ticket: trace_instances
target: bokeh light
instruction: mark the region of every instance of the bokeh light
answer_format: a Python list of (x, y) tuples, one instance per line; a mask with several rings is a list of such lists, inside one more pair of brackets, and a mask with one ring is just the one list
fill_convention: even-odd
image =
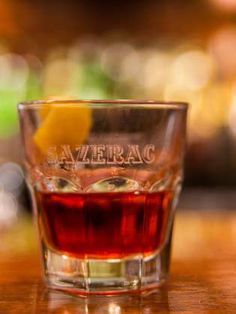
[(0, 166), (0, 188), (7, 192), (11, 193), (15, 196), (19, 195), (23, 186), (24, 180), (24, 175), (21, 167), (15, 163), (9, 162), (5, 163)]
[(194, 43), (174, 45), (168, 47), (152, 46), (140, 47), (129, 42), (108, 42), (94, 39), (77, 42), (68, 48), (56, 48), (50, 51), (47, 58), (43, 61), (32, 55), (23, 56), (7, 52), (4, 50), (0, 51), (0, 63), (2, 70), (0, 74), (0, 138), (8, 138), (14, 135), (18, 130), (16, 103), (23, 99), (44, 98), (85, 98), (89, 99), (114, 98), (150, 98), (171, 101), (186, 101), (191, 104), (189, 119), (189, 140), (193, 141), (214, 136), (220, 127), (230, 124), (232, 130), (232, 121), (228, 119), (230, 108), (232, 104), (232, 85), (236, 72), (236, 60), (233, 56), (236, 48), (236, 29), (230, 26), (218, 30), (212, 35), (206, 48)]
[(5, 53), (0, 56), (0, 115), (0, 136), (5, 137), (9, 137), (16, 132), (18, 123), (16, 108), (16, 103), (19, 99), (23, 99), (25, 96), (26, 88), (26, 83), (29, 73), (29, 69), (27, 63), (23, 57), (19, 55), (11, 53)]
[(188, 51), (178, 56), (174, 62), (172, 66), (170, 77), (170, 81), (178, 88), (186, 90), (186, 89), (194, 91), (195, 90), (199, 90), (205, 87), (208, 83), (210, 79), (213, 75), (213, 62), (207, 54), (202, 51), (198, 50)]
[(119, 305), (112, 302), (108, 305), (108, 313), (111, 314), (121, 314), (121, 307)]
[(233, 93), (231, 107), (229, 111), (228, 121), (229, 123), (229, 127), (231, 131), (235, 138), (236, 136), (236, 87), (234, 90), (234, 95)]
[(210, 0), (210, 2), (218, 8), (226, 11), (236, 11), (236, 1), (234, 0)]
[(236, 70), (236, 57), (235, 53), (236, 49), (236, 27), (232, 26), (229, 26), (218, 29), (213, 35), (209, 42), (209, 48), (212, 55), (215, 59), (217, 63), (218, 67), (219, 75), (220, 75), (226, 78), (235, 78)]
[[(42, 59), (33, 54), (26, 54), (12, 53), (8, 46), (0, 45), (0, 150), (2, 146), (2, 162), (11, 159), (14, 151), (14, 161), (20, 162), (21, 156), (14, 148), (19, 131), (16, 104), (23, 100), (28, 100), (44, 98), (49, 99), (65, 99), (69, 98), (78, 99), (112, 99), (116, 98), (151, 99), (170, 101), (184, 101), (190, 103), (188, 119), (188, 141), (191, 153), (195, 154), (190, 145), (204, 145), (209, 141), (214, 142), (216, 147), (220, 137), (224, 135), (235, 139), (235, 95), (236, 73), (236, 29), (235, 24), (226, 24), (214, 29), (205, 41), (188, 39), (173, 41), (159, 41), (146, 44), (142, 44), (128, 39), (124, 40), (119, 37), (104, 39), (95, 36), (82, 38), (67, 46), (56, 46), (47, 51)], [(0, 181), (8, 180), (11, 176), (7, 174), (4, 180), (0, 174)]]
[(18, 205), (15, 199), (12, 194), (7, 192), (3, 190), (0, 190), (0, 231), (5, 229), (9, 227), (15, 223), (17, 219)]

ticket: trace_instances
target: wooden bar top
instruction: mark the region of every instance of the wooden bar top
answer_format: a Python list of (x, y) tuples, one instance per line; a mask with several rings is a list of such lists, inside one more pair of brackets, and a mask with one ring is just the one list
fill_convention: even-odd
[(86, 298), (75, 297), (59, 292), (48, 290), (42, 281), (41, 277), (40, 262), (35, 231), (29, 218), (20, 218), (18, 223), (11, 228), (0, 230), (0, 314), (21, 313), (25, 314), (44, 313), (72, 314), (70, 313), (87, 314), (94, 313), (98, 314), (106, 313), (110, 314), (137, 313), (149, 314), (158, 313), (236, 313), (236, 212), (220, 211), (181, 211), (177, 213), (174, 235), (174, 240), (170, 279), (168, 283), (154, 292), (146, 295), (127, 295), (108, 297), (94, 296)]

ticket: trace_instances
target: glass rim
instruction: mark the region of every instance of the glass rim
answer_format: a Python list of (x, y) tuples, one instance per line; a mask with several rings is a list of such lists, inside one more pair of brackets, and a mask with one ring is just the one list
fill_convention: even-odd
[(26, 101), (20, 102), (17, 106), (19, 110), (26, 109), (39, 109), (46, 104), (56, 106), (67, 105), (76, 105), (74, 106), (85, 105), (94, 108), (103, 108), (107, 107), (107, 105), (111, 104), (113, 109), (114, 108), (127, 107), (131, 108), (132, 107), (136, 108), (141, 107), (146, 108), (169, 109), (188, 110), (188, 103), (183, 101), (162, 101), (154, 100), (132, 99), (98, 99), (100, 100), (92, 99), (65, 99), (61, 100), (57, 99), (53, 99), (51, 100), (40, 100)]

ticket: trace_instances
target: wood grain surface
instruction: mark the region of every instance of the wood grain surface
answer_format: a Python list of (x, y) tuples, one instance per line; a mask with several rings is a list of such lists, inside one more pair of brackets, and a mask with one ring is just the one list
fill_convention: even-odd
[(132, 313), (150, 314), (155, 313), (236, 313), (236, 212), (198, 211), (186, 211), (178, 213), (175, 226), (171, 274), (169, 282), (157, 290), (146, 295), (127, 295), (112, 297), (96, 297), (80, 298), (47, 289), (41, 279), (40, 259), (38, 255), (38, 248), (32, 221), (22, 216), (16, 225), (7, 230), (0, 230), (0, 314), (17, 313), (54, 313), (67, 314), (76, 313), (80, 314), (101, 313), (115, 314)]

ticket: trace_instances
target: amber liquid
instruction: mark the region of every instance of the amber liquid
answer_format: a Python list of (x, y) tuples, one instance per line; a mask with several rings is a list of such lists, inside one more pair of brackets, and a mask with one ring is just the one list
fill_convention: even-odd
[(37, 192), (37, 199), (39, 214), (39, 222), (40, 232), (43, 240), (52, 250), (72, 256), (82, 258), (121, 258), (136, 254), (141, 254), (148, 255), (160, 248), (165, 239), (172, 198), (172, 193), (167, 191), (153, 193), (141, 192), (126, 192), (90, 193), (59, 193)]

